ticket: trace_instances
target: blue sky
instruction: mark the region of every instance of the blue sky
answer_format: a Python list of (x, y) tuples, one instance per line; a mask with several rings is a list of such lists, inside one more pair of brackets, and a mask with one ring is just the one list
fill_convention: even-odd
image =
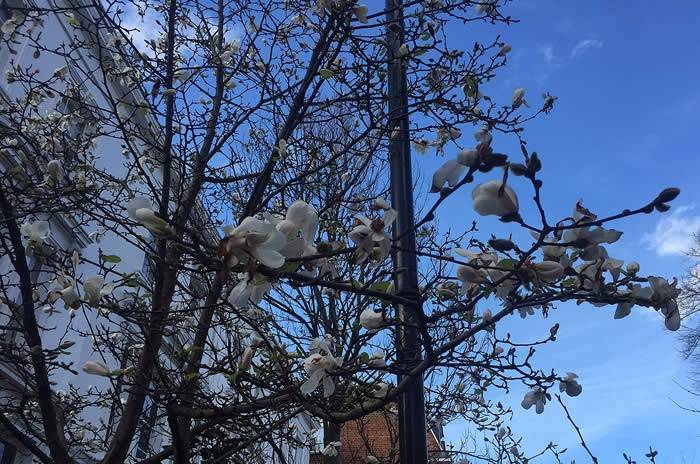
[[(615, 223), (625, 234), (609, 251), (613, 257), (638, 261), (646, 275), (680, 276), (691, 263), (682, 254), (690, 242), (690, 234), (700, 228), (700, 189), (697, 182), (700, 160), (696, 138), (700, 124), (700, 52), (700, 5), (696, 2), (521, 0), (510, 5), (507, 12), (522, 22), (504, 30), (502, 37), (513, 46), (508, 66), (484, 92), (507, 103), (515, 87), (524, 87), (533, 106), (541, 105), (541, 93), (548, 91), (558, 97), (553, 113), (528, 125), (525, 134), (531, 148), (543, 157), (544, 203), (552, 217), (564, 217), (580, 197), (592, 211), (603, 215), (643, 205), (665, 187), (676, 186), (683, 190), (670, 213), (640, 216)], [(700, 463), (700, 414), (686, 413), (672, 402), (700, 406), (675, 383), (688, 384), (688, 367), (679, 354), (677, 337), (666, 330), (658, 314), (636, 310), (625, 320), (613, 321), (613, 309), (562, 304), (547, 321), (511, 319), (506, 327), (529, 340), (546, 333), (554, 322), (562, 323), (557, 343), (537, 352), (538, 367), (578, 372), (584, 393), (567, 404), (600, 462), (623, 462), (622, 451), (631, 454), (641, 463), (649, 444), (659, 450), (658, 463)], [(580, 463), (588, 461), (557, 403), (549, 404), (541, 417), (519, 407), (523, 391), (516, 389), (505, 399), (516, 411), (513, 427), (531, 451), (552, 440), (571, 450), (566, 455)], [(462, 230), (473, 220), (467, 191), (444, 206), (457, 214), (442, 215), (441, 227)], [(424, 184), (442, 161), (431, 152), (414, 161)], [(525, 184), (514, 182), (525, 216), (533, 213)], [(453, 422), (446, 429), (448, 439), (457, 440), (467, 429), (465, 423)], [(510, 232), (510, 228), (489, 220), (480, 220), (481, 231)], [(497, 137), (493, 145), (514, 155), (518, 153), (513, 140)], [(482, 175), (481, 181), (497, 177), (496, 172)], [(465, 129), (462, 143), (471, 136)]]

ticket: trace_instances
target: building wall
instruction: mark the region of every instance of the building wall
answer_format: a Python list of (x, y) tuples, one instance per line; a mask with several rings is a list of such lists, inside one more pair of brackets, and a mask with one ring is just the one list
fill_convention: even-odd
[[(367, 456), (374, 456), (383, 464), (399, 464), (398, 416), (393, 412), (387, 411), (378, 411), (361, 418), (342, 424), (340, 436), (341, 445), (339, 451), (340, 464), (367, 464)], [(432, 432), (427, 430), (427, 441), (429, 454), (439, 453), (442, 449), (441, 445)], [(323, 464), (323, 457), (319, 451), (311, 455), (310, 464)]]

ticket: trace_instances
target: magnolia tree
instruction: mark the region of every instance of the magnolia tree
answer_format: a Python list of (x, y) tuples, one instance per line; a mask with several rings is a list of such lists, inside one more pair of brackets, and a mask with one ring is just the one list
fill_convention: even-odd
[[(556, 341), (558, 325), (532, 343), (498, 330), (503, 318), (547, 317), (557, 302), (572, 301), (612, 307), (611, 318), (626, 318), (635, 306), (657, 311), (668, 330), (680, 328), (676, 282), (642, 274), (637, 263), (614, 259), (613, 246), (623, 235), (611, 223), (627, 216), (667, 211), (679, 191), (671, 187), (637, 206), (594, 213), (578, 202), (567, 217), (551, 217), (541, 206), (547, 187), (540, 175), (544, 161), (528, 149), (522, 130), (527, 121), (552, 111), (556, 98), (548, 94), (529, 105), (521, 87), (504, 103), (489, 97), (489, 82), (506, 63), (512, 47), (498, 37), (463, 48), (447, 31), (455, 25), (511, 23), (504, 2), (442, 0), (406, 1), (404, 43), (394, 52), (386, 46), (386, 30), (397, 30), (380, 6), (344, 1), (84, 0), (65, 6), (40, 1), (31, 6), (11, 3), (2, 30), (7, 59), (2, 110), (2, 178), (0, 186), (2, 270), (0, 287), (3, 339), (0, 360), (7, 370), (0, 420), (8, 435), (42, 462), (69, 463), (88, 457), (104, 462), (231, 462), (275, 456), (293, 463), (296, 451), (311, 445), (317, 424), (325, 423), (324, 455), (331, 461), (342, 451), (339, 424), (390, 408), (414, 376), (425, 377), (427, 414), (435, 424), (465, 417), (477, 430), (493, 435), (488, 449), (460, 450), (471, 458), (503, 463), (526, 459), (516, 433), (508, 428), (509, 406), (489, 399), (493, 392), (523, 383), (529, 390), (518, 406), (540, 414), (554, 397), (581, 395), (585, 382), (571, 372), (554, 373), (534, 366), (534, 346)], [(415, 153), (435, 152), (447, 161), (432, 175), (432, 188), (415, 192), (427, 205), (415, 220), (421, 285), (419, 297), (423, 312), (416, 321), (423, 361), (408, 368), (397, 361), (393, 333), (404, 324), (394, 305), (415, 303), (393, 291), (393, 281), (403, 270), (391, 265), (396, 246), (390, 230), (404, 199), (387, 196), (389, 141), (409, 137)], [(403, 134), (387, 111), (387, 64), (400, 62), (408, 78), (410, 132)], [(442, 231), (438, 224), (450, 196), (472, 206), (459, 233)], [(477, 229), (476, 222), (482, 216), (496, 216), (510, 228), (528, 231), (532, 238), (519, 241)], [(498, 149), (510, 137), (518, 141), (522, 152), (505, 154)], [(509, 182), (517, 175), (530, 187), (516, 191)], [(553, 444), (536, 456), (560, 453)]]

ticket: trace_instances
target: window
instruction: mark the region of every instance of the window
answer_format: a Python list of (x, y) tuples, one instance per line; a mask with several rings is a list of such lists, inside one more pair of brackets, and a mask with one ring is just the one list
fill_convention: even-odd
[(16, 452), (16, 448), (12, 445), (4, 441), (0, 440), (0, 464), (13, 464)]

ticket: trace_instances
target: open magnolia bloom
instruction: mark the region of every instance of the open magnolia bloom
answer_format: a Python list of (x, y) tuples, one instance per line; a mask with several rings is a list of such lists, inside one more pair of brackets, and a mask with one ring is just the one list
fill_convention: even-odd
[(60, 286), (58, 289), (52, 290), (49, 294), (49, 301), (53, 303), (59, 299), (62, 299), (66, 307), (77, 309), (80, 305), (81, 301), (77, 289), (75, 280), (71, 277), (62, 273), (56, 278), (56, 283)]
[(230, 268), (239, 263), (247, 263), (251, 257), (270, 268), (278, 268), (284, 266), (285, 258), (282, 252), (286, 244), (286, 237), (271, 222), (247, 216), (238, 227), (229, 226), (224, 230), (227, 236), (220, 244), (219, 254), (225, 257), (226, 265)]
[(527, 392), (524, 398), (521, 403), (521, 406), (525, 409), (530, 409), (534, 404), (536, 413), (540, 414), (544, 411), (544, 407), (548, 399), (547, 393), (542, 390), (538, 386), (534, 386), (531, 390)]
[(88, 301), (91, 306), (97, 306), (102, 297), (109, 295), (114, 289), (114, 284), (104, 284), (104, 277), (99, 275), (86, 279), (83, 283), (83, 290)]
[(660, 309), (665, 318), (665, 324), (668, 329), (674, 331), (679, 330), (681, 321), (679, 309), (677, 305), (676, 298), (680, 295), (681, 289), (677, 288), (677, 278), (670, 283), (664, 278), (660, 277), (651, 276), (647, 279), (653, 292), (651, 299), (653, 305)]
[(577, 380), (578, 376), (571, 372), (567, 372), (567, 375), (565, 379), (561, 380), (559, 387), (560, 392), (566, 392), (567, 395), (573, 397), (578, 396), (582, 391), (582, 387)]
[(153, 205), (148, 199), (141, 197), (133, 197), (128, 203), (126, 209), (129, 216), (138, 222), (156, 236), (161, 237), (166, 237), (174, 235), (174, 230), (164, 219), (156, 215)]
[(385, 211), (383, 218), (376, 218), (371, 220), (362, 214), (355, 216), (360, 223), (348, 234), (351, 239), (358, 247), (359, 262), (362, 262), (369, 257), (371, 262), (378, 263), (384, 260), (389, 254), (391, 247), (391, 237), (386, 229), (396, 220), (397, 212), (393, 209), (389, 209)]
[(38, 248), (42, 246), (45, 240), (49, 239), (50, 233), (50, 227), (47, 221), (36, 220), (31, 222), (23, 223), (20, 228), (20, 231), (27, 247), (30, 250), (34, 248)]
[(281, 252), (286, 258), (297, 258), (310, 255), (315, 254), (316, 250), (311, 245), (314, 239), (318, 226), (318, 215), (314, 208), (302, 200), (297, 200), (288, 208), (285, 219), (281, 220), (271, 215), (266, 215), (266, 220), (275, 225), (278, 230), (286, 237), (286, 243)]
[(228, 299), (232, 306), (239, 308), (244, 308), (253, 305), (259, 304), (262, 300), (265, 294), (272, 289), (272, 283), (264, 276), (256, 273), (250, 279), (248, 274), (242, 274), (242, 279), (230, 292)]
[(335, 383), (330, 373), (333, 370), (342, 366), (343, 358), (333, 356), (329, 353), (323, 355), (319, 353), (315, 353), (306, 358), (303, 363), (303, 367), (309, 377), (300, 387), (301, 392), (305, 395), (310, 395), (322, 382), (323, 386), (323, 395), (326, 399), (331, 396), (335, 389)]
[(457, 277), (462, 283), (460, 290), (461, 295), (467, 294), (473, 288), (486, 281), (486, 272), (480, 269), (475, 268), (471, 266), (460, 265), (457, 269)]
[(514, 191), (508, 186), (497, 180), (493, 180), (479, 185), (472, 192), (473, 209), (482, 216), (494, 215), (503, 217), (518, 213), (519, 207), (518, 199)]
[(364, 24), (368, 22), (367, 16), (368, 14), (368, 7), (365, 5), (361, 4), (359, 5), (354, 5), (353, 8), (353, 12), (354, 14), (357, 18), (359, 22)]

